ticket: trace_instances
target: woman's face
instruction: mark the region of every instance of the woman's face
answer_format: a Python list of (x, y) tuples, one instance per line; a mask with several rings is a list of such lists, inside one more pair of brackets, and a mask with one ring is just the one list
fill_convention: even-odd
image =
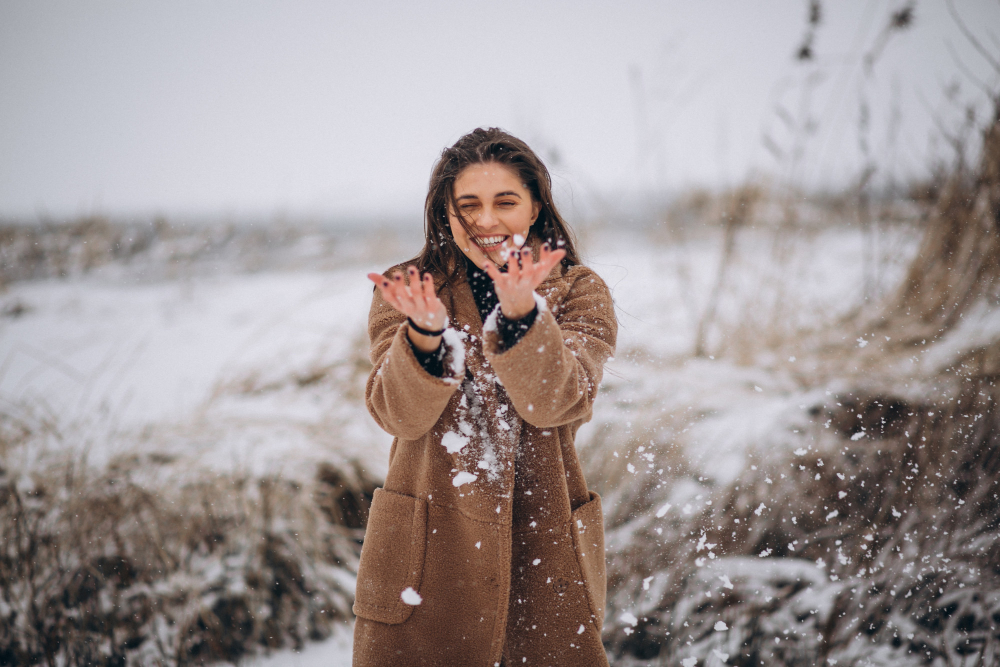
[(454, 211), (449, 210), (449, 223), (455, 241), (466, 256), (479, 268), (483, 268), (487, 259), (498, 266), (506, 265), (506, 252), (524, 244), (530, 227), (538, 217), (540, 206), (533, 198), (515, 171), (502, 164), (492, 162), (471, 165), (460, 172), (454, 183), (455, 201), (478, 245), (472, 241)]

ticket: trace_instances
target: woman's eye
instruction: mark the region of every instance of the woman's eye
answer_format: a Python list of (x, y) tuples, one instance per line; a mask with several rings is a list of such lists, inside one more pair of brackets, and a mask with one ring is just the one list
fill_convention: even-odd
[(516, 205), (516, 202), (510, 201), (499, 202), (499, 206), (504, 207), (512, 207)]

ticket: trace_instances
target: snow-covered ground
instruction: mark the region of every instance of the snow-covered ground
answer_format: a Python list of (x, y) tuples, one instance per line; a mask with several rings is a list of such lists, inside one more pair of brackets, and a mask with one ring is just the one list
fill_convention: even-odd
[(338, 626), (333, 635), (325, 640), (308, 645), (300, 651), (288, 650), (275, 652), (269, 655), (256, 656), (241, 663), (248, 667), (350, 667), (352, 660), (353, 623)]
[[(326, 273), (293, 273), (219, 276), (156, 284), (122, 285), (89, 278), (70, 283), (54, 281), (16, 284), (7, 294), (30, 309), (24, 316), (4, 322), (0, 391), (6, 401), (44, 405), (65, 425), (78, 424), (91, 429), (106, 429), (104, 444), (90, 448), (90, 461), (97, 463), (115, 454), (120, 443), (132, 443), (136, 433), (143, 433), (144, 447), (166, 448), (171, 455), (189, 458), (192, 464), (229, 467), (238, 465), (256, 473), (289, 462), (347, 453), (339, 442), (350, 441), (350, 454), (370, 459), (377, 471), (387, 440), (362, 413), (348, 409), (339, 391), (330, 392), (330, 382), (318, 387), (298, 386), (311, 373), (337, 373), (364, 345), (364, 328), (370, 296), (359, 268)], [(215, 434), (222, 423), (259, 434), (228, 443), (213, 436), (210, 448), (196, 434), (200, 426)]]
[[(71, 437), (59, 443), (98, 465), (138, 450), (170, 456), (177, 469), (215, 469), (311, 480), (318, 463), (356, 461), (376, 479), (384, 476), (390, 438), (375, 426), (362, 405), (363, 383), (368, 371), (365, 326), (372, 289), (364, 274), (404, 259), (403, 255), (343, 260), (329, 270), (285, 269), (251, 273), (226, 271), (139, 282), (100, 272), (69, 280), (52, 279), (13, 283), (0, 298), (0, 411), (43, 410)], [(716, 316), (705, 331), (706, 355), (692, 356), (700, 323), (719, 275), (723, 235), (717, 230), (703, 231), (670, 244), (653, 232), (590, 228), (583, 235), (583, 256), (612, 288), (620, 321), (618, 353), (608, 367), (594, 422), (581, 429), (579, 447), (590, 458), (589, 470), (607, 472), (591, 483), (608, 495), (627, 479), (623, 461), (640, 442), (692, 470), (690, 475), (728, 483), (748, 466), (746, 447), (769, 433), (772, 446), (795, 446), (795, 438), (784, 438), (825, 388), (804, 384), (795, 364), (806, 363), (797, 344), (800, 332), (823, 328), (864, 305), (864, 296), (892, 289), (912, 255), (918, 235), (911, 227), (884, 228), (874, 258), (870, 237), (849, 226), (811, 229), (743, 229), (721, 281)], [(308, 645), (302, 652), (278, 651), (249, 663), (269, 667), (349, 664), (351, 627), (345, 626), (324, 642)], [(15, 449), (0, 453), (9, 466), (28, 470), (35, 458), (56, 453)], [(695, 493), (697, 484), (678, 484), (670, 496), (678, 506)], [(614, 457), (622, 464), (602, 469)], [(873, 283), (871, 266), (880, 271)]]

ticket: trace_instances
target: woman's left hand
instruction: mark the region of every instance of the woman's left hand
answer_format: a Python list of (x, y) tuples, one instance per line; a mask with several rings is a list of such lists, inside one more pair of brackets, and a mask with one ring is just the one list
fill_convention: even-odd
[(565, 250), (561, 249), (551, 250), (547, 243), (541, 247), (537, 263), (533, 260), (531, 248), (527, 247), (510, 251), (506, 272), (502, 272), (491, 262), (487, 261), (485, 269), (493, 282), (503, 315), (510, 320), (520, 319), (535, 309), (534, 290), (548, 276), (551, 271), (565, 256)]

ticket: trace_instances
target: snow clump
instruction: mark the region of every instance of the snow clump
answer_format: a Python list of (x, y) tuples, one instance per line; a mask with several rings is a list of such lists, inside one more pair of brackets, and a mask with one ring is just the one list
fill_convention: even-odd
[(441, 440), (441, 444), (446, 448), (447, 452), (451, 454), (458, 453), (468, 444), (469, 438), (461, 435), (455, 432), (446, 432)]
[(453, 479), (453, 484), (455, 487), (459, 487), (465, 484), (473, 482), (478, 479), (478, 475), (471, 473), (462, 471), (458, 473)]
[(451, 351), (449, 364), (452, 378), (446, 378), (446, 381), (459, 382), (464, 378), (466, 349), (462, 339), (466, 334), (457, 331), (449, 327), (445, 329), (442, 336), (444, 343)]

